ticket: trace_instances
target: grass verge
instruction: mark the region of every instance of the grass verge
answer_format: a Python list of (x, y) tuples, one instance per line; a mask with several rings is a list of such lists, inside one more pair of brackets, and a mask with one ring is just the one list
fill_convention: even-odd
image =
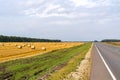
[[(61, 69), (52, 74), (48, 79), (49, 80), (73, 80), (71, 79), (66, 79), (68, 75), (69, 73), (70, 75), (70, 73), (75, 71), (77, 67), (80, 63), (85, 57), (86, 54), (91, 46), (91, 43), (87, 44), (86, 46), (82, 47), (79, 49), (80, 53), (79, 53), (69, 60), (69, 61), (66, 66), (65, 66)], [(87, 76), (87, 78), (88, 78), (88, 77)]]

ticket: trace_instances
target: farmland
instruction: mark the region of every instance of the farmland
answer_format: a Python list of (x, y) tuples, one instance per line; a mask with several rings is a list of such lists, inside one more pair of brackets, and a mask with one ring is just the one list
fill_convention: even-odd
[(116, 45), (116, 46), (120, 46), (120, 42), (106, 42), (109, 44)]
[[(35, 42), (33, 43), (23, 43), (25, 42), (18, 43), (12, 42), (14, 43), (0, 43), (0, 62), (2, 62), (16, 59), (21, 58), (29, 57), (41, 54), (55, 50), (66, 48), (71, 48), (69, 47), (77, 46), (82, 44), (84, 43), (74, 42), (70, 42), (72, 43), (68, 42), (57, 42), (49, 43), (51, 42), (46, 43), (48, 42), (44, 43), (46, 42), (40, 43)], [(34, 46), (35, 48), (36, 49), (31, 49), (31, 46)], [(44, 48), (47, 50), (42, 50), (42, 48)], [(22, 48), (19, 48), (20, 47)]]
[[(46, 52), (45, 54), (38, 55), (32, 57), (24, 58), (19, 59), (5, 62), (4, 63), (0, 63), (0, 80), (34, 80), (39, 79), (46, 75), (50, 75), (45, 77), (46, 78), (48, 78), (50, 80), (61, 80), (61, 78), (63, 78), (68, 74), (76, 69), (77, 65), (79, 65), (81, 60), (83, 60), (87, 52), (91, 46), (91, 43), (84, 43), (86, 44), (78, 43), (57, 43), (57, 47), (56, 45), (55, 47), (56, 43), (47, 43), (47, 45), (45, 46), (46, 43), (40, 43), (38, 44), (43, 44), (45, 48), (49, 50), (47, 51), (46, 49), (45, 53)], [(38, 54), (41, 53), (43, 53), (45, 51), (41, 51), (41, 52), (38, 51), (42, 48), (37, 48), (34, 50), (37, 50), (38, 52)], [(36, 51), (32, 51), (31, 48), (29, 52), (32, 54), (37, 54)], [(34, 44), (36, 46), (41, 46), (37, 44), (39, 43), (31, 43)], [(12, 48), (10, 48), (6, 47), (6, 50), (9, 49), (7, 50), (11, 49), (12, 51)], [(18, 51), (21, 50), (21, 53), (24, 50), (23, 48), (22, 48), (23, 50), (20, 49), (18, 49)], [(10, 43), (6, 43), (7, 46)], [(29, 50), (26, 46), (25, 50), (27, 49)], [(1, 48), (1, 50), (4, 50), (4, 48)], [(9, 46), (12, 46), (16, 43), (13, 44)], [(1, 55), (4, 57), (5, 57), (5, 55)], [(12, 55), (7, 55), (10, 56), (12, 57)], [(20, 43), (18, 44), (22, 44), (24, 43)], [(53, 45), (55, 46), (51, 46), (51, 44)], [(49, 48), (47, 47), (49, 44)], [(16, 55), (16, 53), (13, 54)], [(58, 72), (55, 71), (57, 70)], [(25, 53), (24, 51), (23, 53)], [(19, 52), (18, 54), (20, 54)], [(15, 49), (16, 51), (16, 48)], [(27, 54), (27, 51), (26, 52)], [(51, 75), (52, 74), (54, 75)]]

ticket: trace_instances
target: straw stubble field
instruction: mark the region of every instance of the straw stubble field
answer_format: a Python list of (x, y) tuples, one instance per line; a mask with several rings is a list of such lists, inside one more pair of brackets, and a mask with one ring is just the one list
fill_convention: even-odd
[[(20, 58), (24, 58), (33, 56), (48, 52), (55, 50), (66, 48), (71, 48), (69, 47), (77, 46), (82, 44), (84, 43), (76, 42), (54, 42), (50, 43), (49, 41), (49, 43), (45, 42), (41, 43), (37, 42), (39, 43), (19, 43), (15, 42), (17, 43), (13, 42), (15, 43), (0, 43), (0, 62), (2, 62), (16, 59)], [(32, 48), (33, 47), (35, 48)]]
[(106, 43), (118, 46), (120, 46), (120, 42), (106, 42)]

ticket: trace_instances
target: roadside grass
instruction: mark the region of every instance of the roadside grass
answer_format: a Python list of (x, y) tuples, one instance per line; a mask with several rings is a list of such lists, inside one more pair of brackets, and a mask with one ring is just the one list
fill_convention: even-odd
[[(60, 72), (61, 70), (60, 74), (58, 71), (58, 75), (60, 76), (55, 75), (56, 74), (56, 72), (52, 75), (50, 79), (54, 80), (60, 80), (58, 78), (62, 77), (63, 76), (64, 78), (64, 74), (67, 74), (72, 71), (75, 70), (76, 65), (78, 65), (80, 61), (81, 60), (83, 59), (86, 53), (90, 47), (91, 43), (85, 43), (85, 44), (66, 49), (56, 50), (40, 55), (28, 58), (23, 59), (19, 59), (15, 60), (2, 63), (0, 63), (0, 80), (34, 80), (41, 76), (42, 76), (50, 72), (57, 66), (64, 63), (68, 63), (67, 64), (63, 70), (61, 68)], [(54, 74), (56, 77), (57, 78), (55, 79), (55, 77), (53, 77)], [(73, 59), (73, 60), (71, 59), (72, 57)], [(81, 58), (77, 58), (78, 57), (79, 57)], [(81, 54), (81, 57), (80, 56)]]
[[(70, 59), (66, 66), (65, 66), (61, 69), (52, 74), (48, 79), (49, 80), (65, 80), (63, 79), (67, 78), (68, 74), (75, 71), (77, 67), (80, 63), (85, 57), (86, 53), (87, 53), (91, 46), (91, 43), (88, 44), (83, 47), (82, 47), (78, 50), (81, 52), (77, 54), (77, 55)], [(87, 76), (87, 78), (88, 78), (88, 77)], [(68, 80), (69, 80), (69, 79), (68, 78)], [(72, 80), (72, 79), (71, 78), (71, 80)]]

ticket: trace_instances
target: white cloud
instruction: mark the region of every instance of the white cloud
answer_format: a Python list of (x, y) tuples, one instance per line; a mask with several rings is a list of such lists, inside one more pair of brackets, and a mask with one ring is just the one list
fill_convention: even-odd
[(49, 4), (43, 12), (43, 13), (47, 13), (51, 11), (52, 10), (62, 9), (61, 8), (61, 6), (56, 4)]
[(52, 21), (47, 24), (54, 25), (68, 25), (72, 24), (71, 21), (65, 20), (61, 20), (63, 21)]
[(30, 16), (35, 16), (43, 18), (54, 17), (62, 17), (73, 18), (75, 16), (73, 14), (61, 13), (49, 13), (51, 14), (43, 13), (37, 13)]
[(22, 12), (26, 15), (32, 15), (37, 13), (38, 11), (38, 9), (36, 9), (30, 8), (32, 9), (25, 10)]
[(56, 16), (56, 17), (60, 16), (67, 17), (73, 17), (73, 15), (65, 12), (65, 8), (58, 4), (47, 4), (47, 5), (44, 10), (40, 10), (39, 6), (38, 8), (31, 8), (27, 10), (24, 10), (24, 14), (31, 16), (45, 17), (52, 17)]
[[(22, 12), (26, 15), (30, 16), (34, 16), (43, 18), (54, 17), (60, 17), (75, 18), (82, 18), (91, 17), (89, 16), (93, 17), (94, 15), (98, 15), (99, 17), (99, 12), (96, 11), (103, 10), (102, 8), (106, 8), (104, 7), (112, 5), (110, 4), (112, 3), (108, 0), (99, 0), (95, 1), (91, 0), (65, 0), (69, 3), (62, 3), (64, 4), (58, 3), (57, 4), (55, 0), (54, 2), (54, 0), (50, 2), (48, 1), (41, 0), (35, 1), (37, 0), (33, 1), (35, 0), (28, 0), (24, 2), (24, 5), (31, 6), (29, 7), (23, 11)], [(68, 4), (70, 5), (65, 5)], [(37, 7), (35, 6), (38, 5)], [(94, 12), (93, 10), (94, 7)], [(101, 11), (100, 12), (101, 14)]]
[(79, 7), (90, 8), (102, 7), (105, 6), (103, 7), (107, 6), (111, 6), (116, 4), (113, 4), (111, 0), (95, 0), (97, 1), (89, 0), (68, 0), (73, 3), (71, 4), (75, 6), (75, 7)]
[(95, 2), (87, 0), (69, 0), (74, 4), (71, 4), (76, 6), (74, 7), (79, 7), (82, 6), (80, 7), (92, 8), (97, 6), (99, 5)]
[[(25, 10), (24, 12), (26, 15), (39, 17), (43, 18), (54, 17), (60, 17), (73, 18), (81, 18), (88, 17), (92, 15), (93, 17), (93, 14), (85, 12), (78, 13), (76, 12), (70, 12), (72, 13), (63, 12), (66, 10), (63, 8), (59, 8), (55, 10), (57, 12), (52, 12), (50, 11), (54, 8), (48, 8), (50, 9), (46, 8), (48, 9), (43, 10), (45, 11), (39, 12), (39, 9), (35, 9)], [(95, 15), (95, 14), (94, 13), (94, 15)]]
[(65, 8), (60, 8), (59, 7), (58, 12), (64, 12), (65, 10)]
[(33, 7), (33, 6), (42, 4), (44, 1), (45, 0), (21, 0), (19, 3), (19, 5), (26, 7)]
[(103, 0), (101, 4), (104, 6), (112, 6), (114, 4), (110, 1), (112, 0)]

